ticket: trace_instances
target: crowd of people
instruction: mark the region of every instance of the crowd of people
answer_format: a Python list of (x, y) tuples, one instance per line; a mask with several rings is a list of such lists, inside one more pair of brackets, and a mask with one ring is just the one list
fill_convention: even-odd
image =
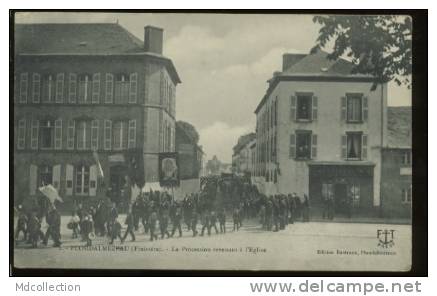
[[(247, 182), (240, 180), (226, 180), (215, 178), (202, 184), (200, 192), (187, 195), (183, 200), (175, 201), (171, 195), (166, 192), (154, 191), (142, 193), (131, 203), (125, 216), (119, 215), (119, 205), (107, 199), (101, 199), (95, 204), (89, 204), (85, 206), (82, 202), (75, 203), (67, 227), (71, 232), (71, 238), (85, 242), (87, 246), (91, 246), (93, 240), (97, 237), (106, 237), (111, 245), (118, 239), (123, 244), (129, 235), (131, 241), (135, 241), (137, 235), (146, 235), (150, 241), (172, 237), (176, 235), (183, 237), (183, 227), (192, 237), (216, 234), (225, 234), (228, 230), (226, 224), (227, 219), (232, 219), (232, 231), (239, 231), (246, 219), (259, 224), (261, 229), (268, 231), (279, 231), (298, 219), (304, 222), (309, 221), (309, 210), (308, 197), (304, 195), (303, 200), (295, 194), (267, 196), (259, 193), (256, 187)], [(58, 248), (61, 244), (61, 216), (54, 205), (45, 203), (41, 210), (42, 204), (36, 210), (28, 211), (24, 210), (20, 204), (18, 208), (18, 220), (15, 235), (16, 242), (22, 232), (25, 241), (33, 247), (37, 247), (40, 241), (46, 246), (49, 239), (53, 240), (53, 246)], [(48, 226), (44, 234), (41, 227), (41, 222), (44, 218)]]

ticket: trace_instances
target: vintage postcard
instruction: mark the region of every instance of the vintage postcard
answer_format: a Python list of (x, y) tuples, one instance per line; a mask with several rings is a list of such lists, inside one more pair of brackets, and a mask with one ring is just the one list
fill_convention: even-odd
[(352, 15), (181, 13), (17, 12), (13, 15), (13, 79), (14, 170), (13, 205), (14, 209), (13, 262), (15, 268), (211, 270), (347, 271), (409, 271), (412, 263), (412, 121), (411, 117), (412, 21), (410, 17), (398, 15)]

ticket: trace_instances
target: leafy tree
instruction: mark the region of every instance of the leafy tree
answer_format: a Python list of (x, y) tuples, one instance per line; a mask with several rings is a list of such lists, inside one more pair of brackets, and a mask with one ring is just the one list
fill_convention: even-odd
[(183, 121), (177, 121), (177, 123), (191, 138), (196, 144), (199, 142), (199, 134), (196, 129), (193, 125), (187, 122)]
[(384, 83), (393, 80), (399, 85), (403, 84), (411, 88), (412, 58), (412, 23), (410, 18), (406, 16), (344, 16), (315, 16), (312, 21), (323, 26), (320, 29), (316, 44), (311, 51), (312, 53), (326, 46), (332, 39), (334, 42), (333, 50), (329, 53), (328, 58), (335, 60), (344, 55), (350, 58), (354, 65), (352, 73), (369, 74), (376, 78), (371, 89), (375, 89), (378, 83)]

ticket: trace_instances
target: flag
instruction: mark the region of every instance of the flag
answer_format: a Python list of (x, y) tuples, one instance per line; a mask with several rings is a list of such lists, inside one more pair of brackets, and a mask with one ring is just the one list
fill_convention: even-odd
[(102, 168), (100, 163), (98, 154), (96, 150), (93, 150), (93, 157), (97, 165), (98, 169), (99, 176), (102, 178), (104, 178), (104, 176)]
[(62, 198), (59, 195), (55, 187), (54, 187), (50, 184), (39, 187), (39, 191), (43, 193), (50, 201), (52, 205), (54, 204), (55, 200), (57, 200), (61, 202), (63, 202)]
[(131, 203), (133, 203), (140, 194), (141, 192), (141, 188), (139, 187), (135, 184), (132, 186), (131, 187)]

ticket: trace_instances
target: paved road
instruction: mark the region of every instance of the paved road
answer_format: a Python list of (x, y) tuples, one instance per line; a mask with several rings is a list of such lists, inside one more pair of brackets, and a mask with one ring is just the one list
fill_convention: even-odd
[[(19, 244), (14, 251), (15, 266), (20, 267), (84, 268), (139, 269), (258, 269), (281, 270), (409, 270), (411, 258), (411, 225), (405, 225), (313, 222), (307, 223), (296, 223), (279, 232), (265, 232), (254, 222), (248, 222), (239, 232), (232, 232), (232, 223), (227, 223), (228, 234), (215, 234), (214, 230), (211, 236), (195, 237), (184, 228), (183, 237), (166, 239), (150, 242), (148, 236), (141, 233), (143, 229), (136, 233), (137, 238), (135, 242), (126, 241), (123, 245), (118, 240), (113, 246), (109, 246), (107, 238), (97, 238), (93, 243), (92, 248), (84, 248), (84, 242), (71, 238), (71, 231), (65, 228), (68, 218), (63, 216), (61, 233), (63, 244), (61, 248), (43, 247), (32, 249)], [(378, 245), (377, 230), (394, 229), (394, 245), (384, 248)]]

